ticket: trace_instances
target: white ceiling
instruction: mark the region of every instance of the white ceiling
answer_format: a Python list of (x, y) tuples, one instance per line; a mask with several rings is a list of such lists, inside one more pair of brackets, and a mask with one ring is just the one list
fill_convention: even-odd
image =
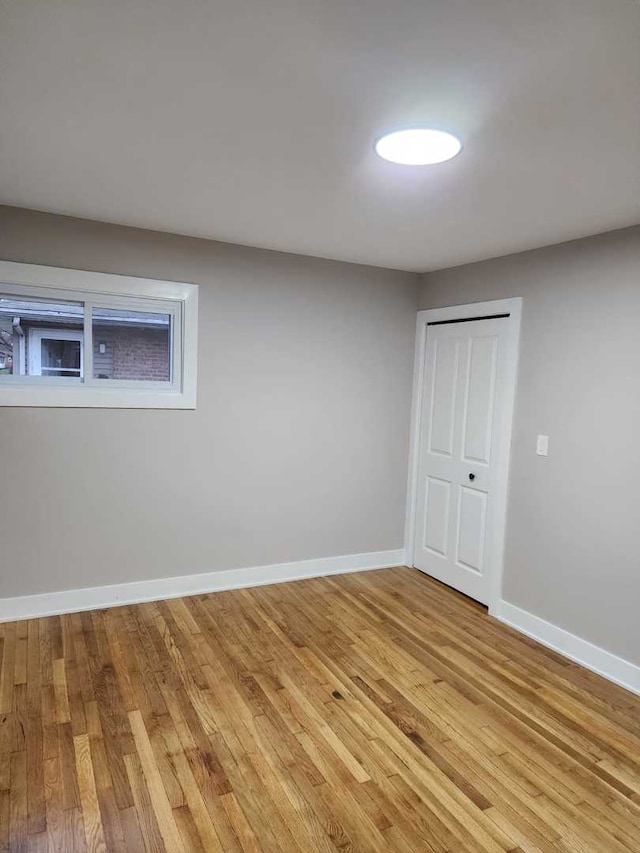
[[(547, 244), (640, 222), (640, 2), (631, 0), (250, 0), (0, 0), (0, 202), (148, 228), (420, 272)], [(395, 166), (377, 159), (371, 145), (380, 132), (413, 122), (451, 130), (462, 138), (465, 150), (450, 163), (423, 168)]]

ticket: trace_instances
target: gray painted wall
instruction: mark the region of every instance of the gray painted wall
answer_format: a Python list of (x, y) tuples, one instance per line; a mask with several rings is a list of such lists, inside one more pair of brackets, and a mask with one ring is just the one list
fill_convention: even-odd
[[(420, 298), (421, 309), (515, 296), (524, 296), (519, 378), (513, 439), (503, 598), (634, 663), (640, 663), (640, 501), (637, 496), (640, 478), (640, 226), (548, 248), (424, 275)], [(549, 458), (535, 456), (535, 442), (537, 433), (549, 434)]]
[(193, 282), (200, 287), (199, 403), (196, 411), (41, 409), (0, 409), (0, 466), (3, 497), (0, 512), (0, 597), (402, 547), (414, 334), (418, 276), (114, 226), (4, 207), (0, 209), (0, 257), (8, 260)]
[[(402, 547), (416, 297), (419, 278), (411, 275), (0, 207), (0, 258), (200, 283), (199, 405), (196, 411), (0, 409), (0, 467), (2, 478), (0, 597)], [(524, 297), (520, 371), (512, 459), (504, 595), (507, 600), (634, 662), (640, 663), (640, 504), (636, 498), (640, 467), (640, 227), (423, 276), (419, 303), (424, 308), (520, 295)], [(550, 457), (535, 456), (535, 434), (550, 434)]]

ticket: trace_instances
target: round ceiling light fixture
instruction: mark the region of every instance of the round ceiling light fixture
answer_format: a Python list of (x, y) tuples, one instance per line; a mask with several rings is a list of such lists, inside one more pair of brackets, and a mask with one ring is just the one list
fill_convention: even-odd
[(394, 131), (385, 135), (377, 140), (374, 147), (377, 154), (383, 159), (398, 164), (415, 166), (430, 165), (444, 162), (456, 156), (462, 148), (461, 142), (451, 134), (440, 130), (421, 128)]

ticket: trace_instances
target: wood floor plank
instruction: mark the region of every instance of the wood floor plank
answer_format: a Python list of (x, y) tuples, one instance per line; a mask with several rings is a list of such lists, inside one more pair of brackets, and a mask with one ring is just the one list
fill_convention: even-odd
[(69, 700), (67, 688), (66, 671), (66, 663), (64, 658), (59, 658), (52, 661), (54, 691), (56, 707), (56, 722), (59, 724), (70, 723), (70, 717)]
[(228, 853), (337, 853), (387, 851), (402, 853), (623, 853), (640, 852), (640, 699), (489, 618), (484, 608), (412, 569), (396, 568), (0, 625), (0, 851), (224, 851)]
[(155, 760), (149, 736), (141, 714), (139, 710), (129, 712), (130, 723), (148, 789), (151, 802), (162, 837), (168, 851), (175, 851), (179, 853), (185, 849), (180, 833), (177, 826), (158, 766)]
[(27, 784), (27, 768), (26, 751), (12, 753), (10, 760), (10, 777), (11, 781), (10, 796), (9, 834), (10, 838), (9, 846), (11, 851), (26, 851), (27, 841), (27, 803), (28, 799)]
[(136, 752), (125, 755), (124, 759), (134, 802), (137, 822), (147, 851), (167, 851), (165, 846), (151, 801), (149, 791), (147, 787), (141, 762)]
[(95, 783), (94, 770), (88, 734), (81, 734), (74, 737), (74, 743), (78, 784), (82, 808), (86, 842), (88, 850), (97, 853), (103, 853), (106, 849), (105, 836)]
[(13, 709), (13, 691), (15, 671), (16, 645), (16, 623), (8, 623), (5, 627), (2, 646), (2, 664), (0, 670), (0, 714), (10, 714)]

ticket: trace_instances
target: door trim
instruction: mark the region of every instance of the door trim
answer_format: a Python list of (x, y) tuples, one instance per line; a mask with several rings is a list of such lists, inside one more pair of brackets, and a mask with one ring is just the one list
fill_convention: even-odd
[(502, 598), (502, 587), (511, 441), (517, 382), (522, 304), (521, 296), (505, 299), (417, 311), (417, 319), (411, 417), (411, 425), (405, 527), (405, 548), (407, 565), (412, 566), (414, 562), (414, 544), (415, 536), (418, 468), (420, 452), (421, 419), (424, 378), (424, 366), (428, 325), (435, 323), (470, 320), (508, 314), (506, 344), (506, 381), (503, 410), (499, 419), (500, 441), (499, 475), (493, 498), (496, 505), (496, 525), (494, 546), (492, 552), (495, 556), (495, 564), (492, 568), (489, 587), (489, 613), (495, 612)]

